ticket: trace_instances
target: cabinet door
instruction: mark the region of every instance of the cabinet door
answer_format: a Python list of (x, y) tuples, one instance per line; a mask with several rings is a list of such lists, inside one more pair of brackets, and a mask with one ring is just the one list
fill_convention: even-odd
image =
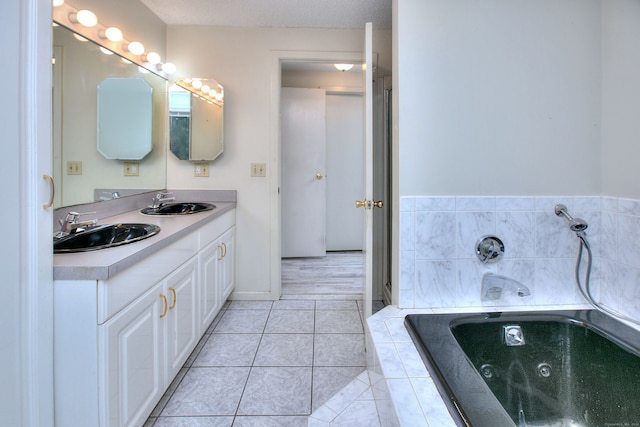
[(201, 322), (200, 326), (202, 332), (206, 332), (206, 328), (212, 323), (222, 304), (221, 293), (218, 288), (218, 269), (219, 259), (222, 255), (222, 250), (217, 240), (204, 247), (200, 253), (200, 273), (201, 287), (200, 304)]
[(101, 389), (103, 406), (100, 411), (102, 421), (99, 425), (110, 426), (137, 426), (142, 425), (165, 390), (164, 348), (163, 335), (164, 321), (161, 317), (165, 306), (162, 296), (163, 284), (159, 283), (103, 325), (99, 326), (99, 357), (105, 359), (100, 363)]
[(235, 226), (228, 230), (218, 239), (222, 249), (222, 257), (218, 266), (219, 272), (218, 278), (222, 291), (222, 296), (221, 301), (225, 301), (229, 296), (234, 287), (235, 281)]
[(198, 257), (193, 257), (165, 279), (165, 293), (168, 300), (169, 310), (166, 317), (167, 325), (167, 354), (168, 382), (172, 379), (182, 366), (197, 343), (199, 335), (197, 303), (198, 298), (197, 275)]

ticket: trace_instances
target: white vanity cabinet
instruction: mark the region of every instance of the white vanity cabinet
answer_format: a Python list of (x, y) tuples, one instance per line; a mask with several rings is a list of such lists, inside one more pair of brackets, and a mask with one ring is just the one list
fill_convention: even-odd
[(55, 280), (54, 285), (54, 337), (55, 409), (56, 425), (73, 427), (142, 426), (155, 406), (187, 359), (233, 287), (233, 245), (235, 229), (235, 210), (231, 210), (106, 280)]
[(235, 226), (227, 230), (217, 239), (203, 248), (200, 253), (201, 277), (201, 327), (205, 330), (211, 324), (219, 310), (230, 294), (233, 288), (234, 282), (235, 257), (234, 253), (235, 247)]
[(147, 409), (154, 406), (163, 394), (166, 387), (184, 364), (199, 339), (197, 311), (198, 292), (197, 273), (197, 257), (193, 257), (162, 281), (98, 328), (100, 355), (104, 356), (104, 362), (98, 364), (104, 367), (104, 381), (100, 382), (104, 396), (108, 397), (104, 407), (104, 415), (110, 426), (130, 426), (143, 424), (148, 416)]

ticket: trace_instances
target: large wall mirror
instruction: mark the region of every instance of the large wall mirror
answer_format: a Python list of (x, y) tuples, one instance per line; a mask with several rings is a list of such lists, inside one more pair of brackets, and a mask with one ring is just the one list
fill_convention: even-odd
[(169, 88), (170, 144), (170, 150), (179, 160), (210, 161), (215, 159), (224, 151), (224, 113), (224, 94), (223, 87), (212, 79), (180, 79)]
[[(122, 193), (129, 194), (144, 190), (149, 191), (166, 187), (166, 152), (167, 80), (134, 64), (77, 35), (65, 27), (55, 26), (53, 30), (54, 65), (53, 70), (53, 136), (54, 178), (57, 184), (55, 207), (75, 205), (94, 201), (94, 190), (101, 188), (128, 190)], [(143, 102), (145, 106), (136, 110), (140, 117), (129, 114), (127, 122), (103, 122), (98, 113), (100, 103), (99, 86), (105, 82), (126, 81), (145, 93)], [(131, 142), (118, 147), (98, 141), (99, 130), (121, 140), (135, 134), (134, 141), (143, 141), (143, 146), (130, 155), (122, 152)], [(134, 159), (137, 163), (134, 174), (125, 173), (125, 159)], [(116, 99), (110, 102), (123, 103)]]

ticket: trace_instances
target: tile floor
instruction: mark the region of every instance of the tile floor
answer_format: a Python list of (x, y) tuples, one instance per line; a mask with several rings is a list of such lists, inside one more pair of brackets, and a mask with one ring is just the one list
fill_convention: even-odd
[(336, 419), (331, 425), (378, 425), (372, 396), (368, 401), (366, 378), (365, 342), (361, 302), (353, 300), (289, 300), (274, 301), (232, 301), (225, 305), (145, 424), (145, 427), (228, 426), (307, 426), (309, 415), (343, 389), (352, 389), (357, 385), (359, 399), (352, 407), (366, 406), (364, 413), (373, 418), (365, 424), (354, 424), (346, 414), (343, 420)]

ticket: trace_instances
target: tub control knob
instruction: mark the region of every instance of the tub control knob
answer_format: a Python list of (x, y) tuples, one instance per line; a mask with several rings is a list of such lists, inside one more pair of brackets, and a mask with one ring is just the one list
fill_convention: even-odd
[(494, 263), (500, 260), (504, 254), (505, 249), (504, 244), (498, 237), (490, 235), (482, 237), (476, 244), (476, 254), (479, 260), (484, 263)]

